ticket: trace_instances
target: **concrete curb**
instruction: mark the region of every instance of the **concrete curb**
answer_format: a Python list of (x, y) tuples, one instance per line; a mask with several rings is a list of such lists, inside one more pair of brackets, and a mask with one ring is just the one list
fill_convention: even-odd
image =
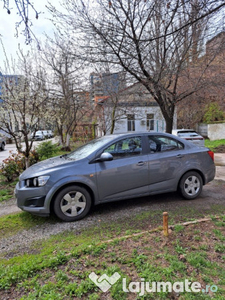
[(225, 153), (214, 153), (214, 161), (216, 166), (225, 166)]

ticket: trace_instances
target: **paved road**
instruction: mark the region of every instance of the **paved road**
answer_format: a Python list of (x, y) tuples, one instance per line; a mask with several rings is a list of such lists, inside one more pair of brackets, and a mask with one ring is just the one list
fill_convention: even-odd
[[(6, 144), (5, 150), (4, 151), (0, 151), (0, 163), (5, 159), (9, 157), (11, 154), (12, 153), (17, 153), (17, 152), (15, 144)], [(44, 141), (34, 141), (33, 143), (33, 147), (34, 147), (43, 142)], [(54, 139), (48, 139), (48, 141), (52, 140)], [(23, 143), (22, 144), (23, 146)]]

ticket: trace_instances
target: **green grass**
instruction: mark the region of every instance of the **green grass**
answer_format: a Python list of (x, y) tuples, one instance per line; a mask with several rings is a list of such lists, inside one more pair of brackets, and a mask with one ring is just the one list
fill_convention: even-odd
[(1, 202), (14, 198), (14, 192), (15, 186), (18, 180), (17, 180), (13, 182), (7, 182), (4, 177), (5, 176), (0, 175), (0, 202)]
[(0, 202), (11, 199), (13, 197), (12, 190), (8, 189), (2, 189), (4, 190), (0, 190)]
[(217, 147), (221, 146), (225, 146), (225, 139), (218, 140), (212, 141), (211, 141), (207, 139), (205, 141), (205, 146), (211, 149), (212, 150), (213, 150)]
[[(13, 235), (22, 230), (27, 230), (30, 228), (46, 223), (46, 219), (41, 217), (31, 215), (30, 213), (24, 212), (18, 212), (20, 213), (11, 214), (4, 216), (0, 218), (0, 236), (3, 237), (8, 237)], [(54, 218), (50, 218), (48, 222), (54, 222)]]
[[(156, 281), (163, 282), (182, 282), (186, 279), (192, 282), (196, 281), (201, 283), (203, 288), (216, 284), (218, 291), (210, 294), (188, 292), (180, 293), (180, 299), (224, 299), (225, 275), (224, 265), (225, 255), (224, 244), (222, 240), (225, 234), (225, 218), (221, 216), (219, 220), (215, 218), (211, 221), (187, 226), (177, 225), (167, 238), (163, 236), (161, 229), (137, 236), (131, 236), (135, 228), (128, 232), (128, 223), (124, 220), (99, 224), (78, 232), (72, 230), (53, 236), (47, 240), (39, 241), (26, 248), (26, 253), (22, 253), (19, 249), (13, 253), (2, 254), (0, 258), (0, 298), (10, 294), (12, 299), (38, 299), (42, 300), (49, 299), (154, 299), (173, 299), (173, 294), (169, 292), (147, 293), (143, 296), (139, 296), (138, 293), (124, 292), (122, 288), (122, 278), (126, 278), (126, 287), (128, 288), (130, 282), (151, 282)], [(121, 277), (107, 292), (103, 293), (89, 278), (90, 272), (94, 272), (99, 276), (106, 274), (111, 277), (117, 271)], [(21, 228), (35, 226), (40, 225), (40, 218), (30, 217), (25, 212), (8, 218), (0, 218), (1, 223), (5, 223), (9, 225), (11, 220), (14, 225), (11, 229), (16, 229), (15, 223)], [(1, 230), (1, 237), (7, 230), (7, 226)], [(137, 219), (147, 222), (141, 214)], [(54, 222), (53, 218), (45, 222)], [(135, 224), (136, 232), (140, 229)], [(110, 242), (109, 237), (114, 237)], [(126, 236), (126, 232), (131, 235)], [(197, 241), (194, 237), (198, 237)]]

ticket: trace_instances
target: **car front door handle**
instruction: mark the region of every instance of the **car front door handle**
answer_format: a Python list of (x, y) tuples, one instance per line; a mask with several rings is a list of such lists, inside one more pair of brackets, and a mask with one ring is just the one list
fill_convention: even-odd
[(178, 158), (182, 158), (184, 156), (182, 154), (178, 154), (177, 157)]
[(142, 166), (145, 165), (145, 162), (141, 161), (137, 163), (138, 166)]

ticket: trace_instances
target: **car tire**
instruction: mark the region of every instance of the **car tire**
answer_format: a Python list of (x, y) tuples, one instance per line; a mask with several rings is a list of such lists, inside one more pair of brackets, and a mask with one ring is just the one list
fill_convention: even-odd
[(5, 149), (5, 144), (3, 142), (1, 145), (1, 151), (4, 151)]
[(181, 194), (185, 199), (190, 200), (197, 198), (200, 194), (202, 190), (203, 185), (203, 181), (201, 175), (198, 173), (194, 171), (190, 171), (183, 175), (180, 181), (179, 185), (179, 189)]
[(87, 215), (91, 208), (92, 203), (90, 194), (89, 193), (85, 188), (79, 186), (73, 185), (72, 185), (65, 188), (59, 192), (55, 198), (54, 204), (53, 205), (53, 209), (56, 216), (63, 221), (70, 222), (76, 221), (81, 219), (85, 217)]

